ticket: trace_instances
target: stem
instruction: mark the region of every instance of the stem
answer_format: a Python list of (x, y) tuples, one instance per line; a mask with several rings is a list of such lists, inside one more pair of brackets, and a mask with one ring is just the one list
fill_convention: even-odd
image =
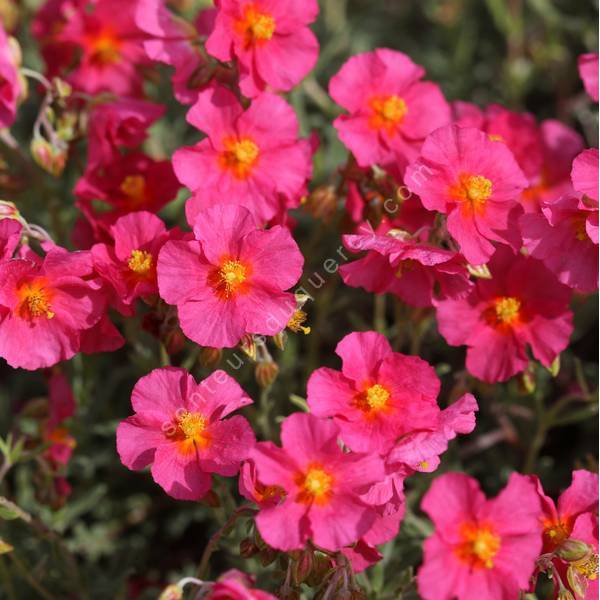
[(380, 295), (375, 295), (374, 302), (374, 312), (373, 321), (375, 330), (381, 334), (385, 334), (386, 326), (386, 320), (385, 316), (386, 310), (386, 296), (382, 294)]
[(227, 534), (238, 519), (246, 513), (250, 514), (254, 514), (256, 511), (252, 505), (243, 505), (233, 512), (222, 527), (211, 537), (202, 555), (197, 571), (197, 576), (199, 579), (203, 579), (207, 570), (209, 562), (211, 556), (217, 548), (222, 538)]
[(54, 596), (47, 591), (30, 573), (30, 572), (21, 561), (17, 557), (14, 552), (7, 554), (14, 564), (16, 569), (23, 578), (33, 588), (37, 591), (40, 596), (46, 600), (54, 600)]

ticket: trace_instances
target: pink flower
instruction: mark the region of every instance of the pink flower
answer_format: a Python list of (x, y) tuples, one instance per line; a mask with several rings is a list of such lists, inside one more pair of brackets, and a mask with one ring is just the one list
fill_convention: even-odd
[(118, 302), (128, 307), (139, 297), (158, 294), (156, 268), (159, 251), (172, 236), (167, 230), (161, 219), (154, 214), (143, 211), (128, 214), (118, 219), (111, 229), (111, 234), (115, 241), (113, 247), (106, 244), (97, 244), (91, 249), (95, 270), (113, 289)]
[(597, 103), (599, 99), (598, 72), (599, 72), (598, 53), (589, 53), (587, 54), (583, 54), (578, 57), (578, 68), (580, 77), (584, 84), (585, 89), (589, 96)]
[(106, 102), (95, 105), (90, 112), (88, 131), (88, 171), (91, 166), (103, 165), (114, 163), (116, 159), (122, 159), (119, 152), (120, 148), (134, 148), (140, 145), (146, 139), (148, 128), (164, 114), (165, 106), (141, 100), (122, 98), (111, 102)]
[(13, 124), (16, 116), (17, 103), (22, 92), (22, 88), (19, 73), (17, 69), (16, 50), (9, 38), (1, 22), (0, 23), (0, 129), (7, 128)]
[(309, 379), (307, 391), (307, 401), (312, 413), (321, 418), (333, 417), (344, 443), (355, 452), (374, 452), (385, 454), (391, 450), (398, 438), (411, 431), (431, 428), (437, 421), (439, 410), (437, 399), (440, 383), (433, 368), (420, 358), (393, 352), (389, 343), (383, 335), (375, 332), (355, 332), (344, 337), (337, 346), (336, 353), (342, 360), (342, 373), (326, 367), (315, 370)]
[(598, 191), (599, 179), (599, 152), (597, 148), (590, 148), (582, 152), (574, 159), (571, 173), (571, 177), (574, 190), (580, 194), (584, 194), (597, 203), (599, 199)]
[(543, 514), (541, 524), (543, 529), (544, 553), (553, 551), (571, 536), (575, 522), (579, 516), (585, 513), (598, 513), (598, 474), (585, 470), (574, 470), (572, 476), (572, 484), (559, 496), (557, 504), (545, 494), (540, 481), (536, 476), (531, 476), (537, 487), (542, 504)]
[(529, 362), (526, 349), (530, 347), (535, 358), (548, 368), (568, 345), (573, 326), (569, 304), (571, 293), (541, 262), (532, 258), (514, 254), (508, 249), (499, 247), (489, 263), (492, 280), (478, 280), (474, 289), (466, 299), (441, 301), (437, 305), (438, 330), (449, 344), (454, 346), (467, 345), (466, 366), (470, 373), (482, 380), (491, 383), (506, 380), (525, 369)]
[[(50, 42), (63, 47), (63, 59), (78, 58), (68, 78), (75, 88), (90, 94), (109, 92), (125, 96), (141, 96), (143, 80), (140, 67), (150, 64), (142, 47), (140, 32), (134, 22), (135, 2), (124, 3), (120, 0), (90, 0), (81, 2), (61, 3), (72, 10), (63, 10), (59, 13), (63, 20), (61, 25), (50, 37)], [(72, 63), (66, 62), (59, 67), (69, 70), (72, 68)]]
[(275, 596), (263, 591), (254, 588), (255, 582), (254, 578), (236, 569), (231, 569), (225, 573), (214, 583), (206, 596), (206, 600), (276, 600)]
[(82, 212), (90, 223), (95, 241), (110, 241), (110, 227), (122, 216), (132, 212), (141, 211), (157, 212), (174, 199), (180, 187), (169, 160), (156, 161), (141, 153), (134, 152), (123, 156), (115, 156), (110, 163), (99, 165), (90, 165), (82, 177), (77, 182), (74, 192), (77, 197), (76, 205)]
[(146, 53), (151, 60), (175, 67), (172, 82), (175, 96), (180, 103), (191, 104), (196, 100), (198, 92), (208, 84), (214, 75), (227, 72), (210, 62), (199, 52), (198, 41), (211, 33), (217, 13), (217, 9), (205, 9), (200, 12), (196, 21), (196, 27), (174, 16), (168, 9), (163, 0), (138, 0), (135, 16), (137, 26), (148, 35), (143, 44)]
[(192, 147), (178, 149), (173, 158), (173, 166), (180, 181), (195, 193), (186, 209), (188, 221), (192, 222), (200, 210), (224, 202), (238, 202), (257, 215), (259, 219), (267, 221), (280, 212), (282, 206), (289, 207), (297, 206), (306, 182), (311, 174), (311, 159), (310, 146), (306, 140), (298, 140), (299, 124), (293, 109), (280, 97), (265, 93), (256, 98), (245, 111), (232, 92), (220, 86), (200, 93), (197, 101), (188, 114), (188, 121), (194, 126), (207, 133), (208, 137)]
[(529, 214), (521, 217), (520, 224), (524, 244), (531, 256), (542, 261), (548, 269), (554, 273), (562, 283), (582, 293), (593, 293), (598, 287), (598, 206), (589, 206), (572, 195), (567, 195), (556, 202), (546, 205), (539, 214)]
[(0, 263), (5, 260), (11, 259), (21, 239), (22, 231), (22, 227), (21, 223), (14, 219), (10, 218), (0, 219)]
[(319, 8), (316, 0), (218, 0), (218, 13), (213, 30), (206, 43), (207, 52), (222, 61), (236, 60), (240, 76), (240, 89), (245, 96), (253, 98), (267, 88), (277, 91), (288, 91), (302, 80), (314, 66), (318, 56), (319, 46), (316, 38), (307, 26), (316, 19)]
[(330, 81), (329, 91), (334, 101), (350, 113), (336, 119), (334, 125), (341, 140), (355, 156), (360, 166), (368, 167), (374, 164), (385, 165), (398, 162), (397, 168), (402, 172), (408, 163), (416, 159), (424, 140), (432, 131), (450, 122), (450, 109), (438, 86), (430, 82), (420, 81), (426, 72), (403, 53), (383, 48), (353, 56)]
[(215, 371), (207, 378), (198, 384), (185, 369), (169, 367), (154, 370), (136, 382), (131, 399), (135, 414), (121, 422), (117, 429), (117, 449), (122, 462), (128, 469), (139, 470), (150, 464), (152, 477), (170, 496), (182, 500), (200, 500), (211, 488), (211, 473), (229, 477), (236, 475), (242, 462), (249, 454), (255, 443), (255, 438), (247, 419), (237, 415), (225, 420), (231, 412), (253, 403), (236, 381), (222, 370)]
[(408, 167), (405, 178), (407, 187), (421, 198), (425, 208), (447, 214), (447, 229), (460, 245), (461, 251), (469, 262), (476, 265), (487, 262), (494, 251), (493, 241), (501, 242), (518, 248), (521, 241), (514, 221), (518, 213), (518, 196), (529, 184), (505, 143), (490, 140), (486, 134), (477, 129), (452, 125), (437, 130), (427, 138), (423, 146), (420, 158)]
[(194, 225), (195, 241), (171, 241), (165, 244), (159, 255), (158, 266), (158, 280), (160, 295), (167, 303), (177, 305), (181, 328), (187, 337), (201, 345), (220, 348), (235, 346), (245, 333), (273, 335), (284, 329), (296, 308), (294, 294), (284, 292), (298, 281), (302, 271), (303, 257), (288, 230), (278, 225), (267, 230), (257, 229), (251, 214), (245, 208), (228, 205), (218, 205), (199, 213)]
[(302, 548), (310, 538), (316, 545), (331, 551), (336, 551), (357, 541), (370, 528), (377, 516), (375, 509), (361, 499), (360, 494), (384, 476), (383, 463), (379, 456), (343, 453), (337, 442), (339, 430), (335, 423), (304, 413), (295, 413), (286, 418), (281, 427), (281, 449), (270, 442), (258, 442), (252, 454), (260, 480), (267, 485), (275, 485), (284, 489), (285, 497), (279, 504), (262, 505), (255, 522), (263, 539), (272, 547), (285, 551)]
[(358, 227), (360, 233), (342, 236), (345, 247), (354, 252), (368, 250), (367, 256), (340, 267), (340, 273), (345, 283), (352, 287), (362, 287), (372, 293), (392, 293), (408, 304), (415, 306), (432, 306), (435, 294), (441, 298), (457, 298), (467, 294), (471, 286), (464, 258), (458, 253), (442, 249), (420, 242), (401, 230), (390, 229), (384, 225), (380, 226), (376, 234), (368, 223)]
[(527, 588), (541, 548), (541, 538), (539, 530), (540, 502), (533, 483), (526, 477), (513, 472), (508, 484), (496, 498), (487, 500), (475, 479), (460, 473), (449, 473), (435, 479), (420, 506), (435, 524), (435, 533), (424, 542), (424, 562), (417, 575), (419, 593), (424, 600), (514, 600)]
[(259, 505), (268, 504), (276, 504), (285, 496), (285, 492), (281, 487), (275, 486), (265, 486), (258, 478), (255, 463), (251, 460), (247, 460), (241, 466), (239, 478), (239, 491), (242, 496), (251, 501)]
[(80, 332), (93, 327), (101, 318), (103, 302), (95, 287), (83, 279), (91, 275), (91, 258), (88, 253), (70, 253), (58, 248), (51, 248), (43, 260), (13, 259), (0, 263), (0, 354), (12, 367), (32, 370), (53, 365), (60, 361), (69, 359), (79, 351)]

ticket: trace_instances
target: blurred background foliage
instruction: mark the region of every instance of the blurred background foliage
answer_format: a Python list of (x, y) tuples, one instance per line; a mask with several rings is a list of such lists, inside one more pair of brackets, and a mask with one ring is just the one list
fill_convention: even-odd
[[(311, 335), (290, 334), (285, 352), (271, 348), (280, 372), (272, 388), (262, 392), (255, 380), (254, 368), (247, 359), (241, 369), (230, 368), (239, 362), (227, 351), (219, 365), (233, 373), (257, 404), (244, 410), (262, 436), (275, 438), (279, 420), (302, 405), (307, 377), (320, 365), (340, 367), (333, 351), (338, 341), (352, 330), (376, 329), (386, 334), (397, 350), (422, 356), (434, 365), (443, 382), (440, 404), (444, 406), (466, 390), (473, 391), (481, 404), (476, 432), (452, 443), (435, 475), (415, 474), (407, 483), (408, 512), (399, 537), (383, 549), (385, 559), (359, 579), (373, 599), (413, 598), (412, 569), (419, 564), (422, 541), (431, 527), (418, 509), (419, 499), (437, 473), (461, 469), (477, 477), (488, 494), (497, 493), (513, 470), (539, 473), (547, 492), (555, 495), (569, 484), (573, 467), (597, 469), (598, 296), (573, 298), (577, 326), (556, 378), (538, 365), (532, 370), (527, 387), (517, 380), (489, 387), (473, 379), (464, 371), (464, 349), (449, 348), (437, 332), (433, 314), (404, 307), (392, 298), (376, 298), (361, 290), (344, 287), (338, 275), (326, 272), (325, 259), (345, 260), (337, 253), (346, 224), (339, 210), (323, 220), (298, 210), (295, 235), (307, 260), (302, 284), (313, 297), (307, 305)], [(70, 425), (77, 444), (66, 474), (73, 490), (65, 505), (51, 507), (45, 478), (32, 449), (0, 482), (0, 494), (13, 500), (29, 516), (0, 521), (0, 537), (16, 549), (0, 558), (0, 598), (153, 598), (164, 585), (194, 572), (209, 537), (224, 523), (237, 496), (235, 480), (215, 484), (222, 506), (176, 502), (164, 494), (146, 473), (133, 473), (122, 467), (115, 450), (115, 427), (131, 412), (129, 398), (134, 381), (168, 359), (157, 340), (142, 329), (142, 316), (120, 324), (129, 344), (114, 354), (79, 356), (61, 366), (73, 385), (78, 410)], [(559, 118), (582, 133), (590, 146), (598, 146), (598, 108), (585, 95), (575, 67), (578, 54), (597, 50), (597, 1), (581, 0), (321, 0), (321, 14), (315, 28), (321, 43), (321, 56), (315, 72), (288, 96), (300, 118), (304, 134), (316, 131), (322, 144), (315, 160), (315, 184), (336, 184), (347, 156), (330, 123), (340, 110), (327, 97), (327, 81), (350, 55), (382, 46), (404, 51), (427, 69), (427, 78), (439, 83), (449, 100), (469, 100), (482, 106), (494, 102), (534, 113), (538, 119)], [(0, 154), (11, 177), (0, 179), (0, 197), (15, 201), (28, 220), (46, 226), (58, 242), (70, 246), (69, 233), (77, 214), (71, 191), (85, 164), (84, 141), (75, 146), (66, 171), (58, 180), (22, 162), (0, 145)], [(0, 436), (29, 434), (35, 427), (35, 419), (24, 417), (31, 400), (48, 394), (44, 374), (10, 370), (0, 362)], [(184, 121), (185, 110), (171, 98), (167, 70), (147, 89), (150, 97), (168, 105), (167, 117), (154, 127), (146, 150), (157, 157), (170, 156), (174, 149), (199, 137)], [(215, 577), (231, 565), (259, 574), (260, 583), (271, 589), (279, 576), (277, 562), (265, 568), (257, 558), (240, 559), (238, 544), (247, 534), (248, 521), (242, 521), (211, 559), (210, 576)], [(0, 0), (0, 13), (23, 45), (25, 66), (43, 69), (28, 28), (38, 0)], [(12, 131), (26, 149), (40, 99), (33, 90)], [(170, 362), (189, 367), (198, 380), (212, 371), (198, 362), (199, 349), (190, 344)], [(161, 213), (169, 224), (183, 224), (183, 195)], [(189, 16), (210, 2), (178, 0), (172, 4)]]

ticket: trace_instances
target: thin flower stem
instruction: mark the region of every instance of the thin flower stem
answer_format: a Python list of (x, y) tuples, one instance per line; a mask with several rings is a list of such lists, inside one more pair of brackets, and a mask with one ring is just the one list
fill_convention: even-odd
[(49, 592), (34, 578), (26, 567), (17, 557), (15, 553), (11, 551), (8, 555), (21, 577), (45, 600), (54, 600), (55, 597)]

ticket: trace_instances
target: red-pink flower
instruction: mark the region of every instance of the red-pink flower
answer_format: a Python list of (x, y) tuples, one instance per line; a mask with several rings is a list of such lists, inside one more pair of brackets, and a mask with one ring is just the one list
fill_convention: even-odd
[(339, 116), (334, 123), (341, 140), (354, 155), (361, 166), (368, 167), (374, 164), (385, 165), (396, 163), (401, 174), (408, 163), (416, 159), (423, 142), (429, 133), (451, 121), (450, 109), (438, 86), (430, 82), (420, 81), (426, 72), (403, 53), (383, 48), (353, 56), (330, 81), (329, 91), (334, 101), (351, 114)]
[(589, 204), (572, 195), (565, 195), (560, 200), (544, 206), (541, 213), (523, 215), (520, 220), (521, 230), (524, 244), (531, 256), (542, 261), (550, 271), (554, 273), (562, 283), (582, 293), (593, 293), (598, 287), (598, 205), (591, 200)]
[(0, 263), (0, 354), (12, 367), (32, 370), (53, 365), (62, 360), (67, 360), (79, 351), (81, 332), (92, 327), (100, 320), (104, 306), (102, 298), (93, 284), (83, 279), (92, 274), (90, 253), (70, 253), (58, 248), (51, 248), (43, 260), (13, 259)]
[(342, 372), (324, 367), (316, 370), (311, 376), (308, 383), (307, 401), (312, 413), (319, 417), (333, 417), (344, 443), (355, 452), (374, 452), (385, 454), (391, 450), (398, 438), (411, 431), (431, 428), (437, 421), (439, 410), (437, 399), (440, 383), (433, 368), (419, 357), (409, 356), (394, 352), (384, 336), (375, 332), (356, 332), (343, 337), (335, 351), (342, 360)]
[(22, 226), (20, 222), (12, 218), (4, 218), (0, 220), (0, 262), (12, 258), (15, 251), (21, 239), (22, 231)]
[(154, 214), (143, 211), (129, 214), (118, 219), (110, 229), (115, 245), (97, 244), (91, 249), (95, 270), (113, 289), (118, 305), (122, 303), (128, 308), (139, 297), (158, 294), (156, 267), (159, 252), (165, 242), (173, 237), (173, 232), (168, 232), (162, 220)]
[(432, 306), (434, 298), (456, 298), (466, 295), (471, 286), (465, 260), (460, 254), (423, 243), (401, 230), (390, 229), (388, 225), (381, 225), (375, 233), (367, 222), (360, 226), (357, 234), (343, 236), (343, 241), (346, 248), (354, 252), (369, 251), (364, 257), (340, 267), (340, 274), (347, 285), (354, 287), (361, 287), (372, 293), (392, 293), (408, 304), (415, 306)]
[(235, 569), (231, 569), (222, 575), (215, 583), (211, 585), (208, 595), (202, 596), (207, 600), (276, 600), (275, 596), (263, 591), (254, 588), (255, 583), (255, 579), (247, 574)]
[(12, 45), (6, 32), (0, 21), (0, 129), (10, 127), (15, 120), (17, 103), (22, 91), (19, 73), (18, 73), (15, 54), (16, 50)]
[(452, 125), (437, 130), (428, 137), (423, 146), (420, 158), (408, 167), (405, 178), (406, 186), (414, 193), (418, 195), (426, 208), (447, 214), (447, 229), (460, 245), (461, 251), (471, 264), (486, 263), (494, 251), (493, 240), (519, 248), (521, 240), (515, 221), (519, 211), (518, 198), (528, 183), (506, 144), (490, 140), (487, 134), (478, 129)]
[(194, 102), (200, 89), (204, 88), (215, 75), (228, 72), (207, 61), (199, 51), (199, 42), (210, 34), (214, 27), (217, 9), (203, 9), (198, 15), (195, 26), (175, 17), (166, 6), (164, 0), (138, 0), (135, 16), (137, 26), (148, 36), (143, 43), (144, 49), (151, 60), (169, 65), (175, 69), (172, 79), (174, 93), (177, 100), (185, 104), (190, 104)]
[(586, 513), (598, 514), (598, 486), (599, 482), (598, 474), (585, 470), (575, 470), (572, 474), (572, 484), (559, 496), (557, 504), (545, 494), (540, 481), (536, 476), (532, 476), (537, 488), (542, 504), (543, 514), (541, 520), (541, 525), (543, 532), (544, 552), (552, 552), (571, 536), (575, 522), (580, 515)]
[[(78, 2), (62, 2), (56, 9), (56, 20), (61, 25), (45, 37), (45, 42), (59, 48), (59, 54), (52, 52), (49, 59), (63, 58), (65, 62), (59, 65), (61, 69), (69, 72), (68, 79), (76, 89), (92, 94), (108, 92), (126, 96), (140, 96), (142, 92), (143, 77), (141, 67), (150, 64), (142, 46), (142, 34), (134, 22), (135, 2), (122, 2), (122, 0), (90, 0)], [(56, 68), (56, 64), (48, 63), (53, 72)], [(73, 69), (73, 58), (76, 64)]]
[(137, 151), (123, 156), (115, 156), (110, 163), (90, 166), (76, 184), (74, 192), (77, 197), (76, 204), (91, 225), (94, 241), (110, 241), (110, 227), (122, 216), (132, 212), (141, 211), (158, 212), (161, 208), (174, 199), (180, 186), (174, 174), (169, 160), (156, 161)]
[(247, 419), (238, 415), (225, 419), (232, 412), (252, 403), (236, 381), (222, 370), (216, 371), (198, 384), (185, 369), (168, 367), (154, 370), (136, 382), (131, 399), (135, 414), (121, 422), (117, 430), (117, 449), (122, 462), (128, 469), (139, 470), (150, 464), (153, 479), (172, 497), (183, 500), (199, 500), (210, 490), (212, 473), (230, 477), (236, 475), (242, 462), (250, 453), (255, 443), (255, 438)]
[(319, 44), (308, 26), (316, 19), (319, 9), (317, 0), (218, 0), (218, 12), (213, 30), (206, 43), (206, 50), (221, 61), (236, 60), (240, 76), (240, 89), (245, 96), (254, 97), (267, 88), (276, 91), (288, 91), (302, 80), (314, 66), (318, 58)]
[(177, 305), (181, 328), (187, 337), (199, 344), (212, 347), (234, 347), (246, 333), (273, 335), (284, 329), (296, 308), (294, 294), (284, 292), (298, 281), (302, 271), (303, 258), (288, 229), (277, 225), (268, 230), (258, 229), (251, 214), (243, 207), (221, 204), (199, 213), (194, 225), (195, 241), (168, 241), (160, 252), (158, 263), (158, 280), (160, 295), (167, 303)]
[(599, 152), (597, 148), (590, 148), (580, 153), (574, 160), (572, 166), (571, 177), (574, 190), (579, 193), (587, 196), (598, 203), (599, 195), (598, 189), (599, 183)]
[(542, 364), (549, 368), (556, 358), (568, 345), (570, 335), (573, 329), (572, 313), (569, 309), (571, 291), (559, 282), (540, 260), (515, 254), (506, 248), (499, 248), (491, 259), (489, 266), (492, 278), (488, 280), (479, 279), (474, 289), (465, 299), (441, 301), (437, 305), (437, 315), (439, 331), (449, 344), (455, 346), (464, 345), (468, 346), (466, 365), (471, 374), (489, 383), (504, 381), (525, 369), (529, 362), (527, 346)]
[(384, 476), (383, 461), (375, 455), (344, 453), (338, 445), (339, 429), (335, 423), (304, 413), (295, 413), (285, 419), (281, 427), (281, 449), (270, 442), (258, 442), (252, 454), (260, 480), (266, 485), (279, 486), (285, 491), (284, 499), (277, 504), (264, 504), (256, 518), (256, 523), (262, 537), (270, 546), (285, 551), (302, 548), (310, 538), (316, 545), (331, 551), (336, 551), (355, 542), (370, 529), (377, 516), (375, 509), (361, 499), (360, 494)]
[(267, 221), (281, 211), (282, 207), (293, 207), (297, 206), (312, 168), (309, 141), (299, 139), (299, 123), (293, 110), (281, 97), (265, 93), (256, 98), (248, 109), (244, 109), (232, 92), (219, 86), (200, 93), (197, 101), (188, 113), (187, 120), (209, 136), (193, 147), (180, 148), (173, 157), (173, 166), (180, 181), (194, 193), (186, 208), (188, 221), (192, 222), (199, 211), (207, 207), (222, 203), (239, 203), (257, 215), (259, 219)]
[(134, 148), (140, 145), (146, 139), (148, 128), (161, 117), (165, 109), (163, 105), (136, 99), (121, 98), (111, 102), (105, 102), (95, 105), (90, 112), (88, 130), (88, 170), (93, 166), (109, 164), (120, 158), (120, 148)]
[(486, 499), (476, 480), (462, 473), (448, 473), (434, 480), (421, 505), (435, 524), (435, 533), (424, 542), (424, 562), (417, 575), (419, 593), (424, 600), (516, 600), (521, 590), (527, 589), (541, 546), (539, 519), (541, 514), (540, 501), (533, 483), (526, 477), (513, 472), (507, 485), (498, 496), (490, 500)]
[(589, 53), (587, 54), (583, 54), (578, 57), (578, 66), (579, 74), (584, 84), (585, 89), (589, 96), (597, 103), (599, 99), (599, 87), (598, 80), (599, 66), (598, 53)]

